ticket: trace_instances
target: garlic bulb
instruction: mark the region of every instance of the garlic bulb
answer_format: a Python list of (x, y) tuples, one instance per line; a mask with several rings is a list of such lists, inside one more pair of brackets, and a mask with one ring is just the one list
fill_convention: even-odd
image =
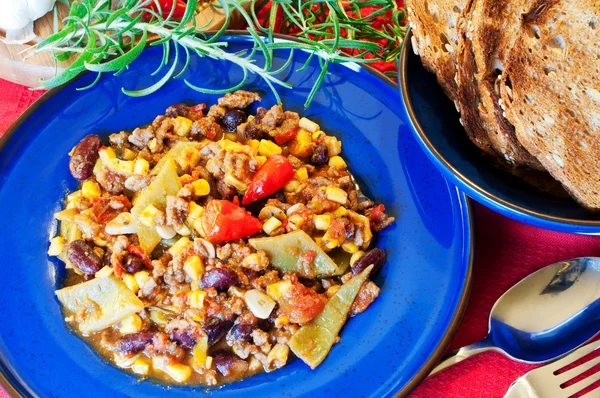
[(3, 10), (0, 14), (0, 30), (5, 30), (6, 37), (3, 41), (8, 44), (20, 44), (32, 40), (35, 36), (33, 29), (33, 22), (44, 15), (51, 10), (56, 0), (10, 0), (1, 2)]

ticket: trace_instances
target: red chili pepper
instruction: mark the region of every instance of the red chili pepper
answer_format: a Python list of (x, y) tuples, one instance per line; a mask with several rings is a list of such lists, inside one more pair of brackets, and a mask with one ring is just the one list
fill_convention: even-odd
[(124, 270), (122, 266), (122, 260), (120, 256), (117, 256), (115, 264), (114, 263), (113, 268), (115, 275), (119, 278), (120, 278), (124, 272)]
[(245, 238), (255, 234), (262, 229), (262, 224), (260, 220), (254, 217), (244, 209), (227, 200), (211, 200), (207, 205), (204, 212), (201, 217), (202, 226), (208, 240), (213, 243), (224, 242)]
[(257, 172), (250, 183), (244, 196), (242, 202), (244, 206), (270, 195), (282, 188), (294, 178), (294, 171), (293, 167), (287, 158), (281, 155), (272, 155)]
[(293, 140), (297, 135), (297, 128), (292, 128), (292, 129), (285, 132), (279, 134), (274, 137), (275, 142), (279, 145), (282, 145), (287, 143)]
[[(171, 16), (171, 18), (176, 20), (180, 19), (184, 16), (186, 7), (186, 2), (182, 0), (159, 0), (162, 16), (163, 18), (167, 18), (171, 12), (172, 7), (176, 7), (175, 8)], [(144, 7), (144, 8), (152, 10), (158, 13), (158, 8), (153, 0), (151, 2)], [(141, 19), (146, 20), (146, 21), (152, 19), (152, 14), (146, 11)]]
[(150, 259), (143, 249), (139, 246), (131, 244), (127, 247), (128, 252), (140, 258), (142, 261), (145, 267), (149, 269), (153, 269), (153, 266)]

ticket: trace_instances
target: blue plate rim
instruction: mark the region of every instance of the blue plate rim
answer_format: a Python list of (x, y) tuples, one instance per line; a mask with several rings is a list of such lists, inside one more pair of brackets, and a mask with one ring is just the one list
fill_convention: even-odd
[(430, 159), (452, 182), (458, 186), (474, 199), (490, 208), (518, 221), (531, 225), (563, 232), (593, 234), (600, 234), (600, 220), (577, 220), (569, 218), (548, 215), (517, 205), (490, 192), (474, 182), (452, 165), (437, 149), (433, 144), (417, 118), (408, 89), (408, 61), (412, 48), (412, 28), (406, 33), (400, 56), (398, 73), (399, 87), (405, 109), (413, 134)]
[[(406, 397), (425, 379), (441, 359), (455, 335), (462, 320), (471, 296), (473, 275), (475, 232), (473, 202), (467, 195), (455, 186), (463, 220), (463, 233), (465, 240), (462, 251), (468, 257), (463, 288), (454, 313), (442, 337), (433, 351), (422, 367), (405, 386), (395, 393), (394, 397)], [(47, 91), (24, 111), (6, 131), (0, 139), (0, 157), (6, 145), (14, 134), (39, 108), (65, 88), (90, 72), (84, 71), (70, 81)], [(13, 374), (5, 363), (6, 359), (0, 354), (0, 385), (9, 396), (15, 398), (25, 398), (31, 396), (22, 385), (18, 375)], [(395, 88), (399, 87), (394, 81), (381, 72), (367, 64), (356, 65)], [(246, 30), (231, 30), (227, 29), (222, 37), (251, 36)], [(296, 38), (286, 35), (276, 33), (272, 36), (279, 40), (285, 40), (299, 42)], [(208, 36), (216, 31), (208, 31)], [(146, 48), (151, 45), (147, 43)], [(409, 38), (408, 33), (405, 38)], [(403, 50), (407, 46), (403, 45)]]

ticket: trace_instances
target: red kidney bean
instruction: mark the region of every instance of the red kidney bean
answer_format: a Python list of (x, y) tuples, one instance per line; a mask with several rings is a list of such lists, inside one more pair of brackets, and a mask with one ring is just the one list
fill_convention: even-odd
[(170, 106), (166, 109), (165, 114), (166, 116), (174, 118), (178, 116), (187, 117), (189, 112), (189, 107), (186, 105), (182, 103), (178, 103)]
[(234, 324), (233, 320), (223, 320), (213, 317), (208, 319), (202, 328), (207, 335), (208, 339), (208, 344), (211, 345), (215, 343), (221, 339), (229, 330)]
[(78, 269), (85, 274), (92, 275), (99, 271), (102, 267), (103, 262), (101, 258), (95, 253), (87, 242), (83, 240), (75, 240), (68, 245), (67, 252), (67, 257), (72, 264)]
[(370, 265), (372, 264), (375, 266), (371, 272), (371, 276), (377, 271), (378, 271), (385, 261), (386, 257), (386, 252), (378, 248), (375, 248), (369, 251), (352, 265), (352, 274), (356, 275), (360, 273)]
[(213, 361), (218, 371), (225, 377), (232, 376), (236, 378), (241, 378), (247, 371), (249, 366), (246, 361), (232, 354), (223, 351), (219, 351), (213, 355)]
[(151, 343), (154, 336), (156, 332), (150, 331), (144, 331), (125, 335), (117, 341), (116, 350), (122, 353), (133, 354), (144, 350), (147, 345)]
[(258, 326), (258, 319), (253, 316), (249, 316), (243, 315), (237, 318), (233, 326), (229, 331), (226, 338), (228, 343), (232, 346), (236, 341), (251, 341), (252, 337), (252, 333)]
[(328, 150), (326, 145), (324, 144), (319, 144), (314, 147), (313, 152), (311, 156), (310, 161), (313, 165), (321, 165), (327, 163), (328, 159)]
[(183, 331), (176, 329), (171, 333), (170, 339), (175, 342), (182, 347), (189, 350), (193, 349), (196, 343), (196, 339), (190, 332), (185, 330)]
[(92, 175), (95, 164), (99, 156), (98, 151), (102, 144), (99, 135), (89, 135), (84, 137), (73, 150), (69, 164), (70, 171), (73, 177), (79, 180), (84, 180), (88, 178)]
[(201, 280), (201, 286), (203, 289), (213, 287), (219, 291), (223, 291), (236, 284), (239, 282), (239, 278), (236, 272), (230, 269), (226, 268), (214, 268), (206, 272), (205, 272)]
[(246, 114), (242, 111), (238, 109), (231, 109), (227, 110), (223, 118), (222, 123), (225, 128), (228, 132), (237, 132), (237, 126), (243, 123), (246, 119)]
[(131, 254), (127, 254), (129, 255), (126, 255), (123, 263), (123, 268), (124, 268), (126, 272), (133, 274), (142, 270), (144, 266), (142, 260), (137, 256)]

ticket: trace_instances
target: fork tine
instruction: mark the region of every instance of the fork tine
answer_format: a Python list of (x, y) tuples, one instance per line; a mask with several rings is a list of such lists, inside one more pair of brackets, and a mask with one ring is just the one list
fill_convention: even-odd
[(594, 383), (600, 379), (600, 372), (598, 372), (568, 387), (562, 390), (567, 396), (571, 396), (581, 391)]
[[(600, 356), (588, 361), (568, 371), (556, 376), (560, 384), (562, 384), (582, 374), (586, 371), (590, 369), (600, 363)], [(572, 362), (576, 362), (575, 358)]]
[(576, 361), (597, 349), (600, 348), (600, 340), (594, 342), (579, 348), (573, 352), (569, 353), (563, 358), (549, 365), (548, 368), (556, 371)]

